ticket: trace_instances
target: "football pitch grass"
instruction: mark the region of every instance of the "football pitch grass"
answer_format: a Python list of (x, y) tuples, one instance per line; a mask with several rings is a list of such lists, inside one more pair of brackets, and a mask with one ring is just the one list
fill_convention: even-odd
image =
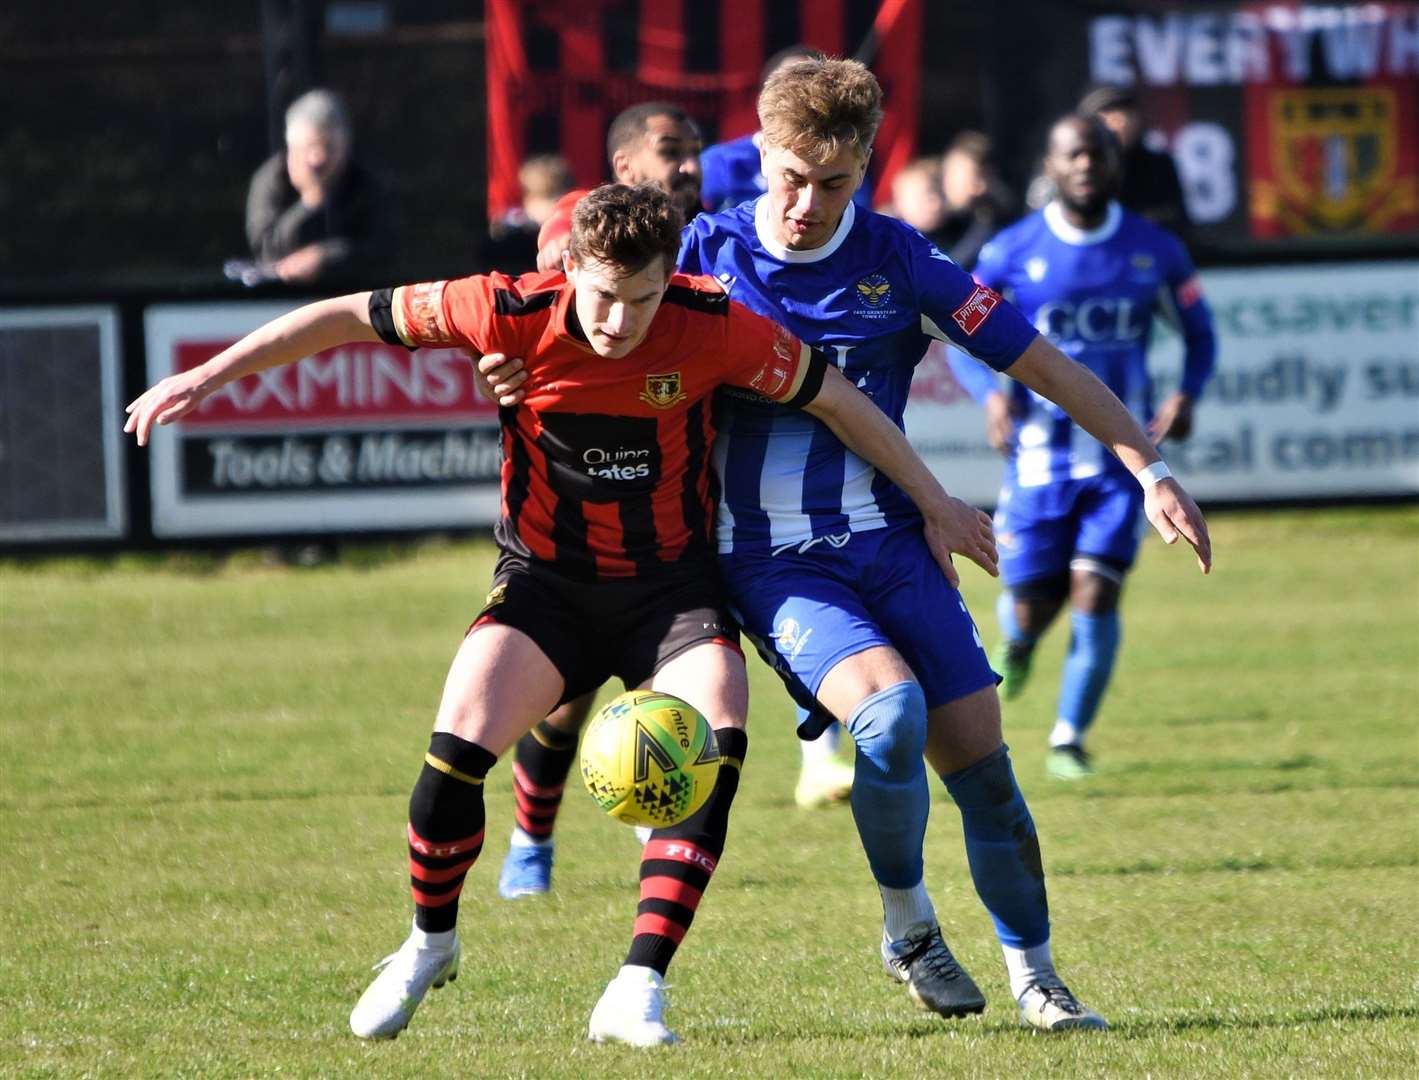
[[(255, 554), (0, 563), (0, 1000), (0, 1076), (763, 1076), (1402, 1076), (1419, 1067), (1419, 509), (1407, 508), (1216, 515), (1217, 571), (1203, 580), (1185, 555), (1149, 539), (1125, 600), (1125, 648), (1093, 741), (1100, 774), (1074, 786), (1045, 778), (1042, 758), (1068, 625), (1052, 630), (1024, 698), (1006, 708), (1006, 735), (1041, 834), (1061, 974), (1114, 1025), (1109, 1033), (1044, 1038), (1019, 1029), (989, 921), (971, 890), (955, 808), (934, 780), (926, 875), (949, 941), (990, 1000), (983, 1017), (947, 1022), (918, 1010), (876, 959), (881, 909), (846, 808), (801, 813), (791, 802), (798, 761), (787, 701), (764, 667), (752, 661), (751, 744), (725, 856), (670, 976), (668, 1020), (685, 1045), (646, 1052), (587, 1043), (586, 1019), (629, 942), (639, 854), (632, 830), (606, 819), (578, 786), (568, 787), (552, 896), (508, 904), (494, 890), (513, 815), (508, 763), (490, 775), (488, 843), (462, 898), (463, 969), (457, 982), (432, 994), (398, 1041), (366, 1045), (349, 1034), (346, 1018), (378, 959), (396, 948), (408, 929), (404, 816), (448, 660), (485, 590), (494, 553), (488, 542), (352, 548), (338, 563), (307, 570), (265, 567)], [(971, 567), (964, 588), (989, 646), (995, 584)]]

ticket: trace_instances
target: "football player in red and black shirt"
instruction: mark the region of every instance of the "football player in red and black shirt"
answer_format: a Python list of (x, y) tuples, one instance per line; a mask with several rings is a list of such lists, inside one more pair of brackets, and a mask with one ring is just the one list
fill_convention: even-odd
[(898, 483), (921, 507), (934, 556), (946, 566), (953, 551), (986, 563), (996, 558), (988, 518), (945, 494), (893, 423), (824, 359), (777, 325), (730, 301), (716, 280), (672, 274), (679, 243), (679, 214), (659, 187), (608, 185), (589, 194), (576, 208), (565, 273), (536, 273), (513, 279), (495, 274), (360, 293), (311, 304), (269, 323), (199, 367), (164, 379), (130, 404), (126, 427), (144, 445), (154, 424), (173, 423), (231, 380), (353, 341), (385, 341), (524, 356), (528, 373), (522, 406), (503, 410), (502, 510), (495, 586), (452, 662), (423, 768), (410, 800), (408, 842), (414, 931), (359, 1000), (350, 1027), (363, 1038), (389, 1038), (401, 1031), (428, 990), (456, 976), (461, 951), (455, 925), (459, 893), (485, 837), (483, 780), (499, 756), (555, 706), (616, 675), (629, 687), (649, 687), (682, 697), (704, 713), (715, 728), (723, 763), (710, 801), (686, 822), (654, 833), (642, 856), (641, 895), (629, 954), (591, 1015), (591, 1038), (645, 1046), (676, 1041), (661, 1017), (661, 981), (721, 854), (746, 743), (747, 681), (736, 632), (724, 606), (709, 535), (714, 490), (706, 453), (714, 431), (709, 399), (719, 387), (803, 407), (824, 421), (847, 445)]

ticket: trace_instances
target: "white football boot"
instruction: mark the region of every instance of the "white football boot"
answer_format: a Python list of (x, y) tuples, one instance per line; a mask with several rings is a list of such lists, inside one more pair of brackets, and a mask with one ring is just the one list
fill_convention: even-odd
[(811, 809), (846, 801), (850, 798), (855, 770), (853, 765), (834, 758), (825, 758), (818, 760), (805, 760), (802, 764), (800, 774), (795, 789), (795, 803), (801, 809)]
[(1058, 1032), (1083, 1029), (1106, 1030), (1108, 1025), (1104, 1018), (1083, 1004), (1060, 982), (1042, 983), (1038, 982), (1030, 985), (1021, 995), (1018, 1001), (1022, 1025), (1046, 1032)]
[(679, 1043), (679, 1039), (663, 1022), (665, 984), (660, 975), (650, 968), (635, 966), (623, 966), (617, 976), (610, 981), (591, 1014), (588, 1035), (591, 1041), (598, 1043), (621, 1043), (637, 1047), (649, 1047)]
[(393, 1039), (407, 1026), (430, 987), (438, 988), (457, 978), (461, 951), (456, 932), (451, 939), (451, 946), (431, 947), (426, 942), (426, 935), (416, 928), (397, 952), (381, 960), (373, 969), (381, 972), (364, 992), (350, 1015), (350, 1027), (354, 1034), (364, 1039)]

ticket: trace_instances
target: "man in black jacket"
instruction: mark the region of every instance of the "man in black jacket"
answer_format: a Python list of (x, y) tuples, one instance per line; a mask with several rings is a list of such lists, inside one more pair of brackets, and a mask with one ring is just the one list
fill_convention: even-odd
[(1176, 166), (1168, 153), (1151, 149), (1143, 141), (1143, 120), (1136, 93), (1128, 88), (1105, 85), (1092, 90), (1081, 99), (1078, 110), (1082, 115), (1097, 115), (1118, 139), (1123, 152), (1121, 186), (1117, 197), (1123, 207), (1144, 217), (1179, 236), (1187, 243), (1190, 223)]

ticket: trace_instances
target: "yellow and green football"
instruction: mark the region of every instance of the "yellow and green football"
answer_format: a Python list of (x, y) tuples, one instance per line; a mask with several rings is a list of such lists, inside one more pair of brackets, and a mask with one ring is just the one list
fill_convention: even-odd
[(635, 690), (620, 695), (601, 709), (585, 730), (580, 753), (581, 774), (588, 791), (606, 813), (627, 824), (662, 828), (677, 824), (694, 814), (705, 804), (716, 782), (720, 760), (715, 734), (706, 718), (684, 700), (659, 691)]

